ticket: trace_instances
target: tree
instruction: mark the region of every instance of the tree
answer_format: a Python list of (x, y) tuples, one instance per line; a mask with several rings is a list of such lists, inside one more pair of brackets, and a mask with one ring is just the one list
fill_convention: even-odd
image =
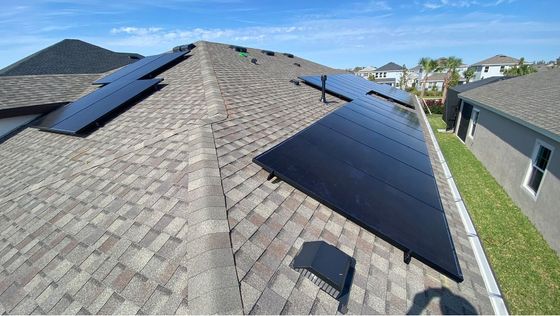
[(441, 67), (437, 60), (434, 60), (428, 57), (424, 57), (419, 60), (418, 66), (419, 64), (422, 68), (422, 72), (424, 72), (424, 76), (422, 82), (421, 96), (423, 99), (424, 95), (424, 92), (426, 88), (427, 80), (430, 73), (435, 72), (441, 70)]
[(475, 68), (473, 67), (468, 67), (463, 73), (463, 75), (467, 83), (468, 83), (474, 78), (475, 74)]
[(536, 68), (529, 64), (525, 64), (525, 61), (523, 57), (519, 60), (519, 64), (515, 66), (504, 71), (504, 75), (513, 77), (526, 75), (537, 71)]
[(402, 65), (403, 69), (402, 74), (399, 81), (400, 87), (401, 88), (399, 89), (406, 90), (409, 78), (408, 70), (405, 64)]
[[(454, 56), (449, 57), (444, 59), (442, 63), (443, 68), (447, 68), (447, 73), (444, 79), (442, 95), (442, 103), (444, 105), (447, 91), (451, 84), (455, 85), (458, 84), (459, 76), (457, 72), (457, 68), (462, 64), (462, 59)], [(455, 78), (455, 82), (451, 81)]]
[(371, 74), (368, 76), (368, 80), (371, 81), (375, 81), (375, 78), (373, 74)]

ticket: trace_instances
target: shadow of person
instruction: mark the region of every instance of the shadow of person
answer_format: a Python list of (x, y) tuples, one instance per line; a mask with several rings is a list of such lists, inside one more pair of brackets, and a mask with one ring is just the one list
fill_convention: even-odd
[(432, 299), (436, 298), (440, 299), (440, 312), (445, 315), (463, 314), (468, 315), (473, 315), (477, 314), (475, 307), (466, 299), (453, 293), (448, 288), (444, 287), (442, 288), (430, 288), (422, 292), (417, 293), (414, 297), (413, 304), (407, 313), (407, 315), (418, 315), (424, 311)]

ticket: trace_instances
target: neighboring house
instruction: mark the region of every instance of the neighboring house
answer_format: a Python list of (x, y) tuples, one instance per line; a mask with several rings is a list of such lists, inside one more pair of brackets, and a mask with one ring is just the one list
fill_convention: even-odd
[[(0, 281), (0, 312), (10, 314), (304, 314), (336, 314), (340, 303), (290, 266), (305, 241), (326, 241), (354, 258), (355, 264), (348, 302), (348, 314), (397, 314), (416, 313), (489, 314), (494, 313), (480, 268), (474, 256), (480, 252), (472, 246), (438, 155), (423, 113), (415, 97), (411, 99), (415, 109), (401, 108), (382, 96), (361, 95), (365, 99), (375, 101), (378, 106), (356, 104), (350, 111), (347, 101), (329, 93), (326, 104), (320, 101), (321, 90), (297, 80), (298, 76), (347, 73), (288, 54), (275, 53), (198, 41), (186, 57), (180, 55), (176, 63), (153, 74), (157, 79), (139, 79), (123, 76), (127, 87), (163, 79), (163, 84), (135, 96), (133, 101), (107, 114), (84, 135), (74, 136), (26, 127), (0, 143), (0, 258), (2, 265)], [(434, 226), (450, 223), (445, 239), (454, 242), (458, 260), (443, 262), (453, 266), (460, 262), (464, 279), (460, 286), (413, 257), (409, 265), (403, 262), (408, 256), (402, 250), (284, 181), (269, 178), (270, 174), (252, 160), (309, 126), (330, 129), (314, 123), (328, 115), (339, 123), (348, 116), (373, 129), (364, 132), (375, 137), (336, 135), (336, 140), (322, 140), (322, 146), (335, 149), (329, 153), (317, 152), (310, 166), (334, 159), (351, 145), (365, 149), (355, 155), (359, 163), (350, 179), (368, 179), (382, 189), (371, 194), (385, 200), (378, 205), (362, 204), (392, 214), (392, 205), (415, 205), (431, 212), (429, 218), (438, 218), (438, 224), (423, 217), (387, 218), (395, 226), (390, 229), (405, 231), (404, 238), (409, 238), (409, 224), (423, 224), (427, 235)], [(73, 83), (61, 80), (57, 83), (75, 91), (56, 97), (38, 94), (36, 102), (10, 101), (15, 95), (6, 92), (0, 99), (14, 106), (68, 102), (83, 93), (81, 84), (71, 89)], [(399, 190), (406, 187), (422, 192), (414, 179), (425, 179), (428, 186), (437, 186), (440, 194), (411, 197)], [(82, 124), (73, 116), (66, 118), (61, 108), (44, 116), (45, 121)], [(349, 197), (355, 196), (349, 188), (336, 186), (339, 176), (334, 170), (325, 192), (348, 192)], [(358, 167), (379, 164), (394, 166), (373, 175), (358, 171)], [(383, 90), (397, 97), (402, 91), (383, 86)], [(92, 117), (79, 112), (67, 111), (85, 121)], [(431, 247), (439, 245), (427, 237), (420, 242)], [(113, 82), (93, 92), (120, 87)], [(301, 174), (310, 175), (315, 171), (303, 167)], [(396, 188), (389, 185), (396, 178), (401, 181)], [(352, 122), (354, 134), (362, 126)], [(55, 93), (57, 86), (42, 88)], [(351, 198), (343, 203), (363, 203)], [(37, 84), (21, 81), (22, 87)], [(373, 150), (377, 146), (392, 152)], [(317, 145), (301, 143), (308, 149)]]
[(376, 70), (376, 67), (372, 66), (368, 66), (356, 72), (355, 74), (365, 79), (368, 79), (369, 77), (374, 75), (374, 71)]
[(455, 131), (460, 139), (466, 144), (534, 224), (555, 251), (560, 252), (560, 214), (559, 210), (560, 176), (560, 88), (560, 70), (554, 69), (496, 82), (463, 92), (459, 94), (462, 104), (458, 122)]
[(59, 74), (86, 74), (103, 73), (124, 66), (142, 58), (142, 55), (131, 53), (117, 53), (88, 43), (80, 40), (72, 39), (66, 39), (37, 52), (19, 61), (0, 70), (0, 76), (44, 75)]
[(473, 80), (479, 80), (491, 77), (499, 76), (503, 76), (505, 71), (510, 68), (518, 64), (520, 60), (504, 55), (497, 55), (476, 63), (471, 66), (475, 68), (475, 75)]
[(389, 85), (395, 87), (400, 88), (400, 80), (403, 74), (403, 67), (393, 62), (390, 62), (378, 68), (374, 72), (374, 76), (375, 82)]
[(457, 85), (448, 89), (447, 94), (445, 100), (443, 118), (447, 125), (447, 130), (454, 129), (458, 115), (461, 104), (461, 99), (459, 98), (459, 94), (466, 91), (491, 83), (501, 80), (507, 79), (512, 77), (492, 77), (464, 84)]
[(447, 75), (446, 73), (433, 73), (429, 75), (426, 81), (426, 90), (430, 91), (434, 90), (435, 91), (442, 91), (445, 80), (445, 79)]

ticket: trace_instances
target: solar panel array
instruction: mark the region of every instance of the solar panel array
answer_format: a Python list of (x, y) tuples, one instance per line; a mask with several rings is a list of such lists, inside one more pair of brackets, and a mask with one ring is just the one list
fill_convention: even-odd
[[(393, 244), (412, 256), (459, 282), (463, 279), (441, 201), (420, 122), (416, 114), (387, 101), (367, 95), (369, 83), (352, 86), (353, 80), (344, 76), (328, 76), (327, 84), (329, 89), (352, 101), (334, 111), (297, 134), (258, 156), (252, 160), (269, 172)], [(316, 82), (317, 77), (302, 77), (303, 80)]]
[[(376, 83), (351, 74), (338, 74), (334, 75), (328, 75), (326, 83), (326, 90), (333, 94), (352, 99), (361, 98), (368, 94), (376, 94), (395, 101), (408, 107), (414, 108), (412, 98), (410, 94), (402, 90), (383, 84)], [(303, 76), (299, 78), (309, 84), (321, 88), (321, 83), (320, 76)]]
[(73, 135), (78, 135), (90, 130), (116, 110), (136, 99), (162, 81), (162, 79), (149, 79), (184, 56), (189, 51), (180, 51), (146, 57), (94, 82), (98, 84), (105, 84), (101, 88), (81, 98), (50, 113), (41, 119), (35, 126), (42, 130)]

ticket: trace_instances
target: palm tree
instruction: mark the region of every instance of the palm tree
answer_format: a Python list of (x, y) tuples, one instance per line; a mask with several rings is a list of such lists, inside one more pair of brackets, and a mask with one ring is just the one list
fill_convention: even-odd
[(475, 74), (475, 68), (473, 67), (468, 67), (463, 73), (463, 75), (467, 83), (468, 83), (474, 78)]
[(462, 63), (462, 59), (454, 56), (451, 56), (443, 60), (443, 67), (447, 69), (447, 73), (444, 80), (442, 95), (442, 104), (445, 104), (446, 94), (450, 84), (450, 82), (453, 77), (457, 77), (457, 69)]
[(399, 82), (400, 86), (400, 89), (405, 90), (406, 90), (408, 81), (409, 79), (409, 75), (408, 70), (405, 64), (403, 64), (403, 68), (402, 75)]
[(439, 64), (437, 60), (434, 60), (428, 57), (423, 57), (419, 60), (418, 65), (420, 65), (423, 72), (425, 73), (422, 81), (421, 98), (423, 98), (426, 87), (427, 81), (429, 74), (433, 72), (438, 71), (441, 69)]
[(513, 77), (518, 76), (522, 76), (528, 74), (533, 73), (537, 71), (532, 65), (524, 63), (524, 58), (522, 57), (519, 61), (518, 65), (515, 66), (504, 71), (504, 75), (507, 76), (511, 76)]

